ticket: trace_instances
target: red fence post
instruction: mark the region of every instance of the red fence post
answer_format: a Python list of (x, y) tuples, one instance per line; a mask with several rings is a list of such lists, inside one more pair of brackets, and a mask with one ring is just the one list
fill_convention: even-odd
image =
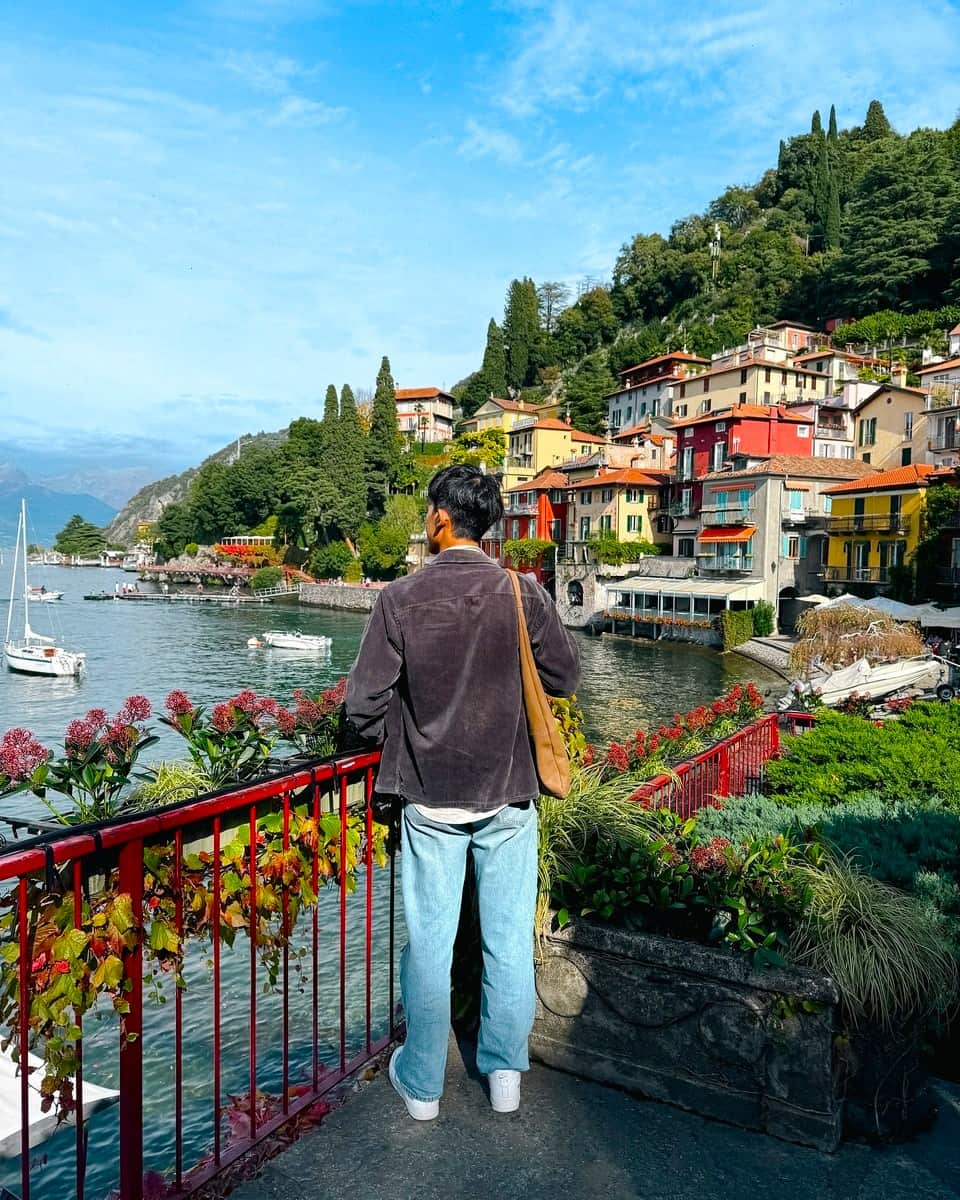
[[(136, 948), (126, 956), (124, 976), (129, 988), (124, 994), (129, 1010), (122, 1020), (119, 1063), (119, 1082), (122, 1099), (119, 1122), (120, 1200), (140, 1200), (142, 1193), (143, 1161), (143, 1092), (142, 1083), (143, 1049), (142, 1043), (143, 983), (142, 947), (138, 940)], [(119, 890), (130, 897), (134, 924), (139, 930), (143, 923), (143, 843), (138, 838), (122, 846), (119, 852)]]
[(725, 741), (719, 746), (718, 765), (718, 773), (717, 796), (722, 797), (729, 796), (730, 774), (729, 751), (729, 742)]

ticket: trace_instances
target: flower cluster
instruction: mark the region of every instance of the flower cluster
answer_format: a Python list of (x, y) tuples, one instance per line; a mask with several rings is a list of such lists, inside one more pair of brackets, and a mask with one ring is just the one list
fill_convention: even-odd
[(691, 871), (697, 874), (720, 871), (726, 869), (729, 864), (729, 852), (731, 848), (731, 843), (726, 837), (714, 837), (708, 843), (695, 846), (688, 855)]
[(5, 732), (0, 740), (0, 792), (4, 792), (25, 784), (31, 779), (34, 773), (49, 758), (49, 751), (25, 728), (14, 728)]
[(337, 725), (346, 694), (346, 679), (342, 678), (332, 687), (313, 697), (299, 688), (293, 692), (293, 707), (278, 707), (274, 715), (276, 727), (283, 739), (295, 743), (302, 753), (323, 756), (333, 752)]
[(676, 713), (670, 724), (663, 723), (652, 735), (640, 728), (622, 743), (611, 743), (603, 760), (604, 769), (609, 773), (623, 774), (643, 769), (660, 768), (699, 752), (708, 740), (728, 736), (738, 728), (755, 719), (762, 709), (763, 699), (753, 682), (744, 687), (736, 685), (724, 696), (708, 706), (699, 706), (684, 714)]

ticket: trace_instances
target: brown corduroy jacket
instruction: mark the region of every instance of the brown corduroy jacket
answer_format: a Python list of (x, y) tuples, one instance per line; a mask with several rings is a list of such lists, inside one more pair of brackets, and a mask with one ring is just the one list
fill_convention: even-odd
[[(507, 572), (479, 550), (455, 547), (436, 555), (423, 570), (389, 584), (378, 596), (347, 684), (346, 714), (363, 737), (384, 743), (377, 790), (429, 807), (455, 807), (478, 812), (535, 798), (538, 788), (523, 706), (515, 596)], [(526, 621), (540, 677), (548, 695), (569, 696), (579, 679), (579, 659), (575, 643), (561, 623), (553, 601), (531, 575), (520, 575)]]

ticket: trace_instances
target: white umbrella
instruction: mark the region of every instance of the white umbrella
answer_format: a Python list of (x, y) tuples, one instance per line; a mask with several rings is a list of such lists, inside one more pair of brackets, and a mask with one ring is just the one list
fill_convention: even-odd
[(938, 611), (931, 606), (924, 606), (926, 610), (920, 617), (922, 628), (955, 629), (960, 629), (960, 608), (954, 608), (942, 611)]
[[(14, 1062), (9, 1051), (0, 1052), (0, 1158), (13, 1158), (21, 1153), (21, 1080), (18, 1064)], [(41, 1111), (40, 1083), (43, 1077), (43, 1061), (32, 1055), (27, 1055), (30, 1069), (28, 1109), (31, 1147), (39, 1144), (54, 1134), (65, 1121), (60, 1121), (54, 1108), (46, 1112)], [(118, 1101), (120, 1092), (95, 1085), (84, 1080), (83, 1093), (84, 1119), (100, 1108)], [(72, 1124), (76, 1121), (72, 1113), (66, 1120)]]

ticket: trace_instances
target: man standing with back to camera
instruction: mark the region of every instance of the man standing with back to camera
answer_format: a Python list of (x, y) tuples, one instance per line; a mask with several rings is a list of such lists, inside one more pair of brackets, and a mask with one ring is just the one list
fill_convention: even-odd
[[(389, 1077), (414, 1120), (431, 1120), (439, 1114), (450, 1028), (450, 973), (468, 850), (474, 854), (484, 960), (477, 1068), (489, 1080), (491, 1104), (496, 1112), (512, 1112), (519, 1107), (520, 1073), (529, 1067), (527, 1043), (534, 1016), (533, 929), (537, 886), (538, 846), (535, 800), (539, 791), (523, 705), (516, 598), (509, 575), (479, 548), (480, 537), (504, 515), (497, 480), (474, 467), (461, 465), (440, 470), (429, 483), (425, 529), (431, 560), (423, 570), (393, 582), (380, 593), (347, 684), (346, 714), (363, 737), (384, 741), (377, 790), (402, 798), (402, 890), (408, 939), (401, 961), (401, 984), (408, 1036), (390, 1060)], [(579, 680), (578, 654), (548, 594), (529, 574), (520, 577), (524, 611), (540, 680), (549, 695), (570, 696)]]

